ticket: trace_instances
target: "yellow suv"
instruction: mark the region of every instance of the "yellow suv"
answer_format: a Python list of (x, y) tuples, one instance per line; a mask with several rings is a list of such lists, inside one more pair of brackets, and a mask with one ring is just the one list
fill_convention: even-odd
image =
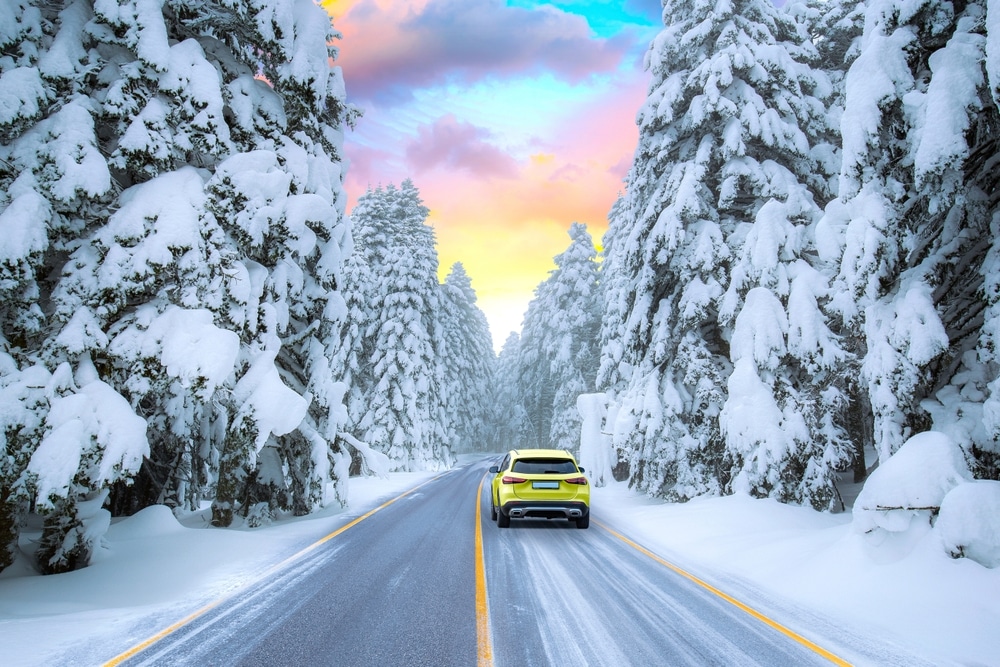
[(589, 527), (590, 517), (590, 485), (573, 456), (568, 451), (552, 449), (523, 449), (509, 451), (500, 464), (489, 468), (489, 472), (494, 474), (491, 489), (491, 517), (502, 528), (509, 527), (512, 518), (563, 518), (575, 522), (578, 528), (584, 529)]

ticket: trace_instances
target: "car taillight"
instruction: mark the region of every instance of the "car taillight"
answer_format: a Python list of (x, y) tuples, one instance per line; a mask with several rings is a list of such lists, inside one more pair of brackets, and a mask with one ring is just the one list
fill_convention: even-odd
[(512, 476), (506, 475), (501, 479), (502, 483), (507, 484), (516, 484), (523, 483), (527, 481), (526, 479)]
[(580, 476), (582, 477), (576, 477), (563, 480), (566, 483), (570, 484), (583, 485), (587, 485), (587, 478)]

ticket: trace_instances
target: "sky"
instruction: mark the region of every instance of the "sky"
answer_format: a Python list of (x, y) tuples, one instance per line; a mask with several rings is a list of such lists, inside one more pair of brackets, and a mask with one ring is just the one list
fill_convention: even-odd
[(564, 0), (553, 2), (522, 0), (324, 0), (341, 37), (337, 62), (344, 72), (348, 101), (364, 111), (354, 130), (347, 131), (344, 151), (349, 162), (345, 184), (351, 209), (365, 190), (411, 179), (420, 192), (436, 234), (442, 281), (455, 262), (461, 262), (469, 275), (498, 350), (511, 331), (518, 331), (534, 289), (555, 267), (553, 258), (568, 248), (570, 223), (584, 222), (598, 247), (607, 226), (607, 215), (623, 185), (638, 139), (635, 116), (646, 96), (649, 77), (641, 64), (649, 43), (662, 26), (659, 0)]

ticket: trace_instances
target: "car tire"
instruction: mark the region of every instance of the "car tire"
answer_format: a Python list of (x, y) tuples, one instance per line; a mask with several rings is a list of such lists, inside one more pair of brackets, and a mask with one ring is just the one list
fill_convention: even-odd
[(589, 513), (575, 520), (577, 529), (586, 529), (589, 527), (590, 519)]
[(511, 520), (509, 515), (505, 515), (503, 512), (498, 510), (497, 515), (497, 526), (500, 528), (506, 528), (510, 526), (510, 522)]
[(497, 509), (495, 505), (491, 502), (490, 518), (493, 522), (497, 520)]

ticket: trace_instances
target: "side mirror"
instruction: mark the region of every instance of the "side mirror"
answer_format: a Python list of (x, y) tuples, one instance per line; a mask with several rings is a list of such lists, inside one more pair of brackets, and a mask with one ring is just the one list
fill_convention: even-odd
[(499, 471), (499, 467), (497, 466), (491, 466), (488, 471), (490, 473), (497, 474)]
[(580, 466), (579, 467), (579, 472), (584, 473), (582, 472), (586, 472), (585, 471), (584, 467)]

